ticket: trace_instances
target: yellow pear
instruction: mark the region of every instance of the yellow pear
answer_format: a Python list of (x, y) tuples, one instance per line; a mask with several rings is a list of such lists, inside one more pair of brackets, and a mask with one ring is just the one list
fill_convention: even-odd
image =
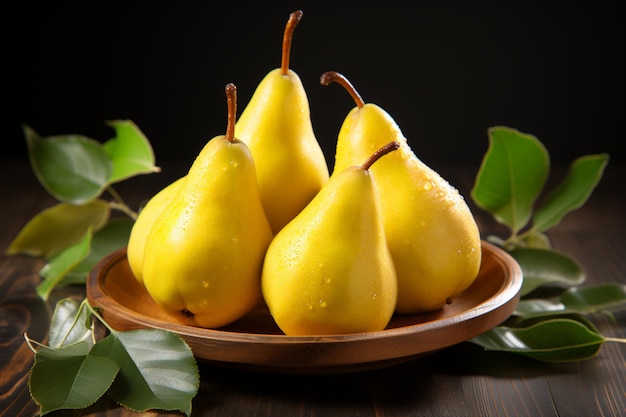
[(394, 140), (400, 142), (400, 149), (371, 168), (380, 191), (387, 242), (394, 260), (398, 278), (398, 299), (396, 311), (400, 313), (416, 313), (440, 309), (469, 287), (477, 276), (481, 262), (481, 241), (477, 224), (463, 196), (446, 180), (416, 156), (394, 119), (382, 108), (372, 103), (365, 103), (349, 81), (341, 74), (330, 71), (321, 76), (321, 83), (325, 85), (336, 82), (346, 88), (356, 102), (356, 107), (349, 112), (340, 129), (337, 140), (334, 170), (341, 170), (359, 160), (387, 141)]
[(370, 168), (382, 155), (397, 148), (397, 143), (392, 142), (369, 157), (363, 165), (349, 167), (332, 175), (329, 180), (309, 204), (275, 236), (267, 251), (262, 276), (263, 295), (274, 321), (286, 335), (315, 335), (357, 333), (383, 330), (393, 315), (397, 296), (397, 286), (394, 265), (385, 240), (379, 196)]
[(143, 259), (146, 240), (149, 233), (156, 219), (177, 193), (185, 177), (182, 177), (162, 189), (149, 199), (139, 213), (131, 230), (127, 246), (127, 258), (131, 270), (138, 282), (143, 283)]
[(290, 15), (284, 32), (281, 67), (270, 71), (260, 82), (238, 120), (236, 126), (235, 135), (249, 146), (255, 160), (262, 202), (274, 233), (279, 230), (298, 213), (313, 197), (328, 179), (329, 171), (323, 152), (314, 133), (311, 120), (308, 98), (299, 76), (289, 68), (290, 49), (293, 32), (303, 13), (298, 10)]
[(262, 264), (265, 252), (273, 236), (262, 206), (258, 190), (254, 161), (248, 147), (233, 136), (236, 110), (236, 87), (229, 83), (226, 88), (228, 107), (228, 122), (226, 134), (212, 138), (198, 154), (174, 197), (155, 220), (146, 240), (143, 263), (143, 282), (149, 294), (162, 309), (185, 324), (209, 328), (217, 328), (228, 324), (243, 316), (262, 302), (261, 283)]

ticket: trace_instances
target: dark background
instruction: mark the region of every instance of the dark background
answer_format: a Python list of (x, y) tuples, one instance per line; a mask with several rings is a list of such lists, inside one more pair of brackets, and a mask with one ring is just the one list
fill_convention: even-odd
[(367, 102), (376, 102), (396, 119), (419, 158), (434, 167), (455, 163), (478, 165), (488, 147), (487, 128), (502, 124), (536, 136), (547, 146), (553, 164), (567, 164), (580, 155), (604, 152), (611, 154), (611, 165), (625, 162), (619, 151), (623, 110), (621, 84), (623, 53), (620, 13), (608, 1), (535, 5), (531, 2), (407, 2), (407, 9), (391, 1), (376, 2), (374, 7), (338, 2), (263, 2), (246, 8), (237, 2), (180, 1), (46, 2), (4, 2), (0, 7), (2, 58), (2, 159), (28, 158), (21, 123), (28, 124), (43, 136), (77, 133), (103, 141), (114, 135), (104, 122), (113, 119), (132, 119), (153, 144), (158, 164), (169, 161), (191, 162), (206, 141), (226, 130), (225, 85), (230, 82), (237, 84), (240, 113), (263, 75), (279, 66), (283, 31), (290, 13), (299, 8), (305, 13), (295, 32), (290, 65), (300, 76), (309, 96), (314, 127), (331, 167), (336, 135), (346, 113), (355, 105), (350, 96), (337, 85), (326, 87), (319, 85), (319, 75), (330, 69), (346, 74)]

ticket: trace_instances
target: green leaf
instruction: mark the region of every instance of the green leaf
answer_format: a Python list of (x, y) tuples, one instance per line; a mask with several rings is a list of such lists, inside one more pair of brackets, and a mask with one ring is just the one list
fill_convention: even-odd
[(552, 246), (550, 241), (547, 235), (543, 233), (539, 232), (532, 232), (525, 236), (522, 240), (525, 247), (531, 248), (535, 248), (550, 249)]
[[(510, 327), (525, 328), (551, 320), (572, 320), (577, 322), (591, 331), (600, 334), (600, 332), (593, 322), (587, 317), (581, 314), (573, 312), (563, 312), (559, 313), (551, 314), (550, 317), (544, 316), (521, 318), (515, 317), (513, 320), (514, 324)], [(509, 322), (507, 319), (507, 326)]]
[(79, 270), (79, 269), (83, 263), (88, 258), (86, 258), (78, 264), (74, 266), (71, 270), (66, 271), (66, 272), (59, 281), (56, 285), (56, 287), (63, 287), (73, 285), (85, 285), (89, 274)]
[(621, 308), (626, 307), (626, 285), (617, 283), (610, 283), (582, 288), (570, 288), (561, 295), (560, 301), (567, 309), (588, 312), (595, 312), (617, 308)]
[(90, 228), (85, 235), (83, 240), (67, 248), (55, 257), (40, 270), (40, 274), (44, 279), (36, 288), (38, 294), (42, 299), (47, 300), (51, 292), (68, 272), (86, 258), (89, 253), (92, 235)]
[(586, 276), (582, 267), (577, 261), (568, 255), (552, 249), (528, 248), (519, 248), (509, 251), (510, 255), (516, 260), (522, 269), (523, 279), (520, 295), (524, 296), (541, 286), (546, 285), (557, 285), (569, 287), (580, 285), (586, 280)]
[[(83, 357), (87, 355), (91, 347), (90, 343), (86, 341), (80, 341), (72, 344), (60, 347), (52, 347), (41, 345), (35, 356), (35, 362), (46, 360), (62, 360), (71, 357), (76, 357), (78, 356)], [(32, 343), (34, 342), (30, 339), (27, 339)]]
[(159, 172), (160, 168), (155, 166), (155, 158), (152, 147), (146, 137), (132, 121), (128, 120), (116, 120), (106, 123), (116, 130), (116, 138), (107, 141), (104, 145), (105, 150), (113, 161), (113, 169), (108, 182), (113, 183), (118, 182), (136, 175)]
[(127, 245), (131, 230), (134, 223), (132, 219), (124, 217), (119, 217), (110, 220), (108, 223), (94, 234), (91, 243), (91, 250), (88, 256), (79, 263), (71, 272), (72, 283), (86, 282), (87, 275), (99, 261), (116, 250)]
[(552, 314), (561, 314), (565, 312), (565, 306), (560, 302), (543, 299), (529, 299), (527, 300), (520, 300), (517, 305), (513, 315), (519, 316), (525, 318), (544, 316)]
[(6, 255), (22, 254), (50, 259), (69, 246), (76, 243), (82, 239), (89, 228), (96, 231), (106, 224), (110, 214), (110, 207), (108, 203), (102, 200), (96, 200), (82, 205), (74, 205), (67, 203), (60, 203), (44, 210), (37, 214), (23, 227), (6, 251)]
[[(59, 356), (52, 359), (48, 357), (41, 357), (38, 351), (29, 379), (30, 392), (33, 399), (41, 408), (41, 415), (62, 409), (80, 409), (85, 408), (96, 402), (108, 389), (119, 371), (118, 365), (109, 358), (89, 354), (83, 355), (71, 355)], [(66, 348), (56, 352), (70, 350)]]
[(55, 287), (70, 285), (81, 284), (85, 284), (90, 272), (101, 259), (127, 244), (134, 220), (123, 217), (112, 219), (101, 229), (94, 233), (91, 241), (90, 250), (86, 257), (77, 264), (66, 270), (60, 280), (56, 282)]
[(566, 214), (580, 207), (585, 203), (600, 180), (610, 157), (606, 154), (600, 154), (596, 155), (590, 155), (576, 159), (572, 164), (568, 174), (565, 178), (547, 197), (543, 205), (536, 210), (533, 219), (533, 229), (539, 231), (544, 231), (558, 224)]
[(23, 126), (28, 148), (31, 165), (37, 178), (46, 190), (59, 201), (80, 204), (94, 200), (102, 193), (106, 186), (112, 171), (112, 161), (99, 142), (81, 135), (52, 136), (45, 138), (40, 137), (34, 130), (27, 126)]
[(505, 127), (493, 127), (488, 130), (490, 144), (477, 175), (474, 187), (471, 192), (471, 196), (476, 204), (483, 209), (491, 213), (497, 221), (507, 226), (515, 233), (524, 227), (530, 221), (533, 205), (544, 187), (549, 171), (549, 159), (548, 152), (540, 141), (533, 136), (521, 133), (517, 130)]
[(561, 362), (578, 361), (592, 358), (597, 354), (601, 346), (605, 341), (604, 337), (580, 322), (572, 319), (559, 318), (541, 321), (529, 327), (518, 328), (499, 326), (470, 340), (473, 343), (480, 345), (486, 350), (507, 352), (526, 356), (536, 360), (547, 362)]
[(82, 305), (70, 298), (65, 298), (57, 302), (51, 322), (48, 340), (48, 345), (53, 348), (59, 348), (80, 342), (86, 342), (91, 345), (93, 333), (91, 329), (91, 316), (90, 311), (86, 308), (81, 308)]
[(189, 416), (191, 412), (191, 401), (196, 394), (199, 387), (199, 375), (196, 362), (190, 349), (186, 343), (173, 333), (157, 329), (144, 329), (124, 332), (115, 332), (93, 346), (92, 353), (113, 359), (119, 366), (121, 371), (108, 392), (118, 402), (131, 410), (141, 412), (151, 409), (178, 410)]
[(585, 288), (579, 287), (570, 288), (563, 293), (557, 301), (542, 299), (528, 299), (520, 300), (513, 314), (526, 319), (529, 318), (542, 316), (570, 314), (584, 314), (604, 311), (626, 307), (626, 284), (609, 283)]

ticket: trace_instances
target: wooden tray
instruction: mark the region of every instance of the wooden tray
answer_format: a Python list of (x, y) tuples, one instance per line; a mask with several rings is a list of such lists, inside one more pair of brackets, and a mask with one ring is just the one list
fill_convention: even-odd
[(488, 242), (482, 241), (483, 259), (479, 274), (472, 286), (450, 304), (436, 312), (412, 315), (395, 315), (385, 330), (378, 332), (323, 336), (285, 336), (275, 324), (266, 307), (260, 307), (231, 325), (215, 330), (188, 326), (169, 316), (159, 308), (132, 275), (126, 257), (126, 248), (120, 249), (99, 262), (91, 272), (87, 284), (87, 294), (90, 304), (101, 308), (103, 317), (112, 328), (120, 331), (143, 328), (155, 328), (173, 331), (188, 343), (197, 359), (216, 365), (263, 372), (302, 374), (321, 374), (354, 372), (396, 365), (470, 339), (500, 324), (512, 314), (517, 304), (522, 281), (522, 272), (516, 261), (506, 252)]

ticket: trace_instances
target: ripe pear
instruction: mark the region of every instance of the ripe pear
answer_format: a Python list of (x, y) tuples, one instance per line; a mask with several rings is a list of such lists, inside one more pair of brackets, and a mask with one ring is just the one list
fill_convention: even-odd
[(225, 135), (216, 136), (207, 143), (197, 156), (172, 200), (157, 217), (147, 237), (143, 262), (143, 282), (150, 296), (165, 311), (185, 324), (208, 328), (222, 327), (242, 317), (262, 302), (261, 283), (262, 264), (265, 252), (273, 236), (260, 200), (253, 157), (245, 143), (233, 137), (236, 110), (236, 87), (228, 83), (226, 90), (228, 101), (228, 127)]
[(156, 219), (177, 193), (184, 179), (184, 176), (166, 186), (150, 198), (138, 215), (132, 227), (127, 246), (127, 258), (131, 271), (139, 283), (143, 284), (143, 258), (147, 237)]
[(286, 335), (315, 335), (357, 333), (383, 330), (393, 315), (397, 297), (397, 286), (395, 269), (385, 238), (379, 195), (369, 167), (383, 155), (397, 148), (397, 143), (392, 142), (372, 155), (362, 166), (352, 166), (334, 174), (309, 204), (275, 236), (267, 251), (262, 276), (262, 290), (265, 301), (276, 324)]
[(313, 130), (308, 99), (300, 77), (289, 67), (290, 51), (293, 32), (303, 13), (299, 10), (291, 13), (284, 32), (281, 66), (269, 72), (258, 85), (236, 124), (235, 135), (249, 146), (255, 160), (262, 202), (274, 234), (303, 209), (328, 179), (329, 171), (324, 155)]
[(445, 179), (416, 156), (396, 122), (384, 109), (373, 103), (365, 103), (349, 81), (340, 73), (328, 72), (321, 76), (321, 83), (325, 85), (336, 82), (345, 87), (355, 100), (356, 106), (347, 115), (340, 129), (337, 140), (334, 170), (341, 170), (367, 155), (386, 141), (393, 140), (400, 142), (400, 149), (371, 167), (380, 191), (386, 237), (396, 267), (398, 279), (398, 298), (396, 313), (415, 313), (438, 310), (450, 302), (470, 286), (478, 274), (482, 258), (480, 234), (474, 218), (463, 196)]

